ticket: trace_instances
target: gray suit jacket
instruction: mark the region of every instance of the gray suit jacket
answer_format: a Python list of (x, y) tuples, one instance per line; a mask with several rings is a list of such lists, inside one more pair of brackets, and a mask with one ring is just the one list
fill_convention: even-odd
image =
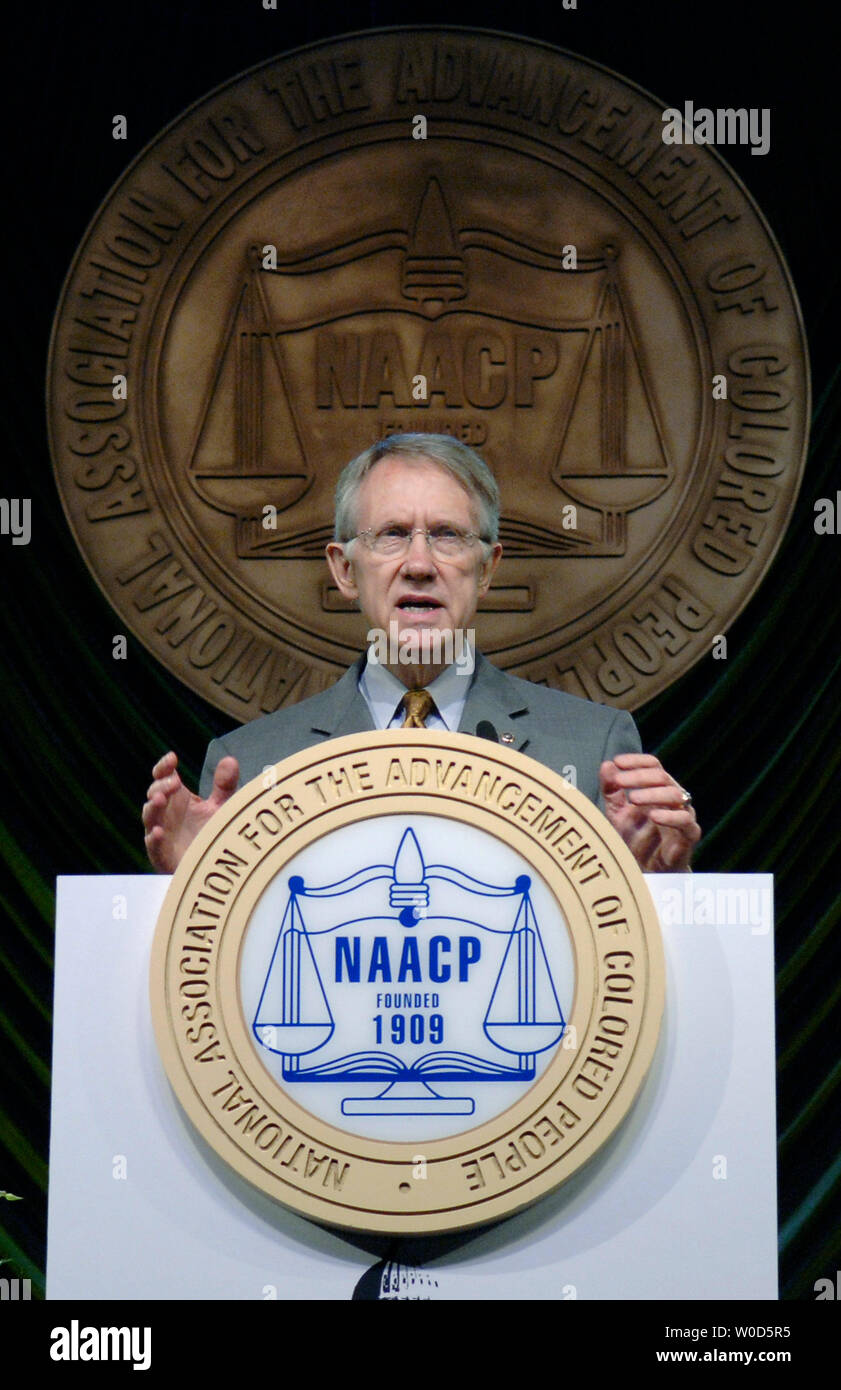
[[(512, 732), (515, 737), (512, 746), (563, 775), (563, 767), (574, 766), (576, 786), (603, 810), (598, 777), (600, 763), (620, 752), (640, 752), (640, 737), (630, 714), (508, 675), (477, 653), (477, 665), (460, 724), (461, 733), (475, 733), (479, 721), (489, 721), (498, 733)], [(205, 799), (211, 790), (214, 769), (222, 757), (233, 754), (240, 764), (240, 787), (285, 757), (330, 738), (375, 729), (368, 707), (358, 688), (358, 677), (366, 658), (362, 657), (329, 689), (299, 703), (252, 721), (209, 743), (201, 777), (199, 793)]]

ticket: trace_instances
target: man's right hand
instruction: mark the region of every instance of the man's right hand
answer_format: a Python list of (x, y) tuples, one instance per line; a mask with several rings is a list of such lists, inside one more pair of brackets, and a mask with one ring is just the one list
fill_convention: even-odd
[(176, 754), (170, 751), (161, 758), (153, 769), (153, 777), (142, 812), (147, 855), (154, 868), (161, 873), (173, 873), (185, 852), (203, 826), (237, 789), (239, 777), (238, 761), (230, 756), (222, 758), (216, 768), (210, 796), (204, 801), (185, 787), (177, 771), (178, 761)]

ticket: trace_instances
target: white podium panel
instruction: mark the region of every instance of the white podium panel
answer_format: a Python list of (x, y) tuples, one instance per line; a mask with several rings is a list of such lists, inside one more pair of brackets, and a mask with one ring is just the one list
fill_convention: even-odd
[(661, 919), (667, 966), (666, 1016), (654, 1062), (630, 1116), (594, 1160), (557, 1192), (499, 1226), (437, 1243), (350, 1237), (322, 1229), (272, 1203), (226, 1167), (191, 1127), (172, 1094), (157, 1055), (148, 1000), (149, 955), (155, 922), (170, 880), (153, 876), (60, 878), (58, 889), (47, 1288), (50, 1299), (348, 1299), (388, 1245), (403, 1266), (423, 1266), (423, 1279), (402, 1280), (412, 1295), (437, 1299), (775, 1299), (777, 1295), (773, 935), (771, 875), (651, 875), (646, 878)]

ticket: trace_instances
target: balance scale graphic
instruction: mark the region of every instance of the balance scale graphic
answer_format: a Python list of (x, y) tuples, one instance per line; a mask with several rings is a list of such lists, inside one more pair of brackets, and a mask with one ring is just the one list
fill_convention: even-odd
[[(528, 1082), (535, 1078), (537, 1057), (561, 1041), (566, 1024), (532, 901), (532, 877), (523, 873), (506, 883), (488, 883), (450, 864), (426, 864), (418, 837), (411, 826), (403, 831), (392, 863), (366, 864), (332, 883), (315, 885), (294, 874), (289, 877), (287, 898), (251, 1028), (260, 1047), (281, 1057), (283, 1081), (292, 1084), (386, 1082), (382, 1090), (342, 1097), (342, 1115), (473, 1115), (473, 1096), (440, 1094), (430, 1082)], [(389, 1014), (389, 1005), (420, 1004), (423, 1012)], [(376, 1017), (359, 1004), (383, 1000)], [(455, 1032), (460, 1045), (447, 1047), (447, 1038)]]
[[(407, 195), (405, 228), (385, 227), (330, 245), (304, 247), (266, 267), (258, 244), (245, 244), (226, 312), (215, 330), (217, 337), (182, 474), (203, 506), (235, 518), (236, 554), (249, 559), (321, 559), (332, 532), (312, 503), (323, 441), (300, 404), (318, 391), (311, 365), (325, 352), (324, 379), (341, 379), (341, 407), (319, 398), (319, 412), (344, 423), (340, 452), (352, 457), (362, 446), (356, 409), (361, 388), (350, 368), (364, 380), (360, 343), (387, 354), (388, 368), (380, 364), (382, 399), (398, 402), (424, 361), (423, 341), (430, 328), (461, 343), (477, 332), (499, 336), (533, 328), (571, 370), (545, 410), (545, 473), (532, 470), (530, 501), (502, 517), (500, 535), (509, 556), (621, 557), (628, 551), (628, 515), (652, 505), (672, 484), (677, 468), (650, 364), (652, 350), (620, 270), (620, 246), (611, 242), (578, 251), (574, 268), (566, 265), (563, 246), (537, 245), (498, 226), (477, 227), (455, 192), (433, 175)], [(515, 313), (505, 288), (513, 265), (526, 278)], [(570, 499), (587, 513), (570, 531), (561, 520), (561, 507)], [(283, 517), (279, 527), (265, 528), (262, 509), (269, 500)], [(488, 446), (493, 453), (493, 407), (475, 406), (491, 430)], [(462, 423), (463, 408), (442, 406), (454, 429)], [(360, 301), (359, 265), (374, 279)]]

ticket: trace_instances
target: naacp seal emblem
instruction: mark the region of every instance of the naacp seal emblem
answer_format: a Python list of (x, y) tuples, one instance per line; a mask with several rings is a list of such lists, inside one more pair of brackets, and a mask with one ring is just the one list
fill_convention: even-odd
[(158, 924), (152, 963), (152, 1002), (159, 1047), (172, 1085), (195, 1125), (227, 1162), (264, 1192), (312, 1218), (357, 1230), (426, 1233), (471, 1227), (516, 1211), (563, 1182), (603, 1144), (629, 1110), (654, 1054), (663, 1003), (663, 959), (656, 916), (641, 873), (610, 825), (580, 793), (525, 755), (463, 735), (407, 731), (353, 735), (296, 755), (242, 789), (196, 841), (175, 875)]
[(347, 37), (279, 58), (234, 80), (189, 110), (134, 162), (96, 217), (71, 269), (56, 319), (50, 360), (49, 407), (53, 456), (64, 507), (86, 559), (124, 622), (183, 681), (242, 721), (328, 687), (364, 646), (364, 623), (326, 579), (323, 558), (339, 468), (377, 438), (399, 431), (447, 432), (481, 450), (500, 481), (505, 562), (479, 613), (480, 646), (502, 669), (591, 698), (636, 708), (704, 656), (748, 601), (771, 561), (794, 506), (803, 466), (809, 408), (807, 357), (794, 288), (773, 237), (750, 198), (714, 148), (663, 143), (662, 105), (629, 82), (585, 60), (531, 41), (471, 30), (397, 29)]

